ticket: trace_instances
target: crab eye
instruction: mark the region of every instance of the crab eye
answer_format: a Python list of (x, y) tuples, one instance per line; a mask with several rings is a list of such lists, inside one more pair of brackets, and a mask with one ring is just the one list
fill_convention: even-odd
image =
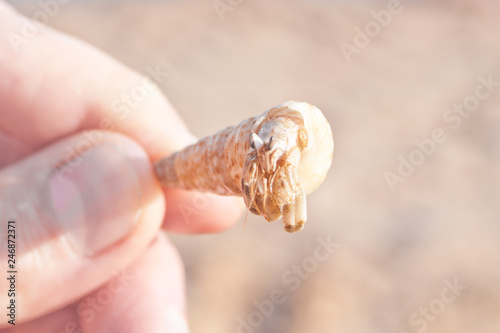
[(263, 146), (263, 142), (262, 140), (257, 134), (253, 133), (252, 133), (250, 137), (250, 147), (253, 149), (259, 149)]
[(274, 148), (275, 144), (275, 140), (273, 136), (272, 135), (269, 139), (267, 146), (268, 151), (269, 150), (272, 150)]

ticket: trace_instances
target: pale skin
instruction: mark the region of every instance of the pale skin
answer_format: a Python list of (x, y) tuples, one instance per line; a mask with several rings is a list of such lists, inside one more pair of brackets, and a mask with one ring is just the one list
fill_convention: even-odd
[[(6, 38), (0, 38), (0, 151), (0, 183), (7, 182), (4, 170), (12, 165), (21, 178), (34, 164), (51, 166), (55, 162), (44, 153), (45, 147), (52, 147), (53, 154), (66, 155), (64, 148), (71, 140), (79, 140), (81, 131), (100, 128), (102, 119), (108, 117), (113, 125), (112, 132), (104, 135), (104, 143), (112, 144), (133, 157), (132, 162), (144, 200), (140, 217), (130, 232), (121, 241), (90, 257), (84, 256), (76, 258), (62, 248), (53, 248), (56, 236), (37, 239), (37, 234), (31, 235), (34, 240), (24, 255), (39, 258), (39, 262), (27, 261), (22, 269), (24, 277), (37, 276), (26, 284), (18, 284), (17, 296), (24, 304), (23, 313), (30, 317), (19, 317), (16, 326), (7, 327), (2, 319), (1, 332), (62, 332), (71, 328), (72, 323), (78, 324), (82, 332), (185, 332), (185, 316), (184, 281), (182, 263), (175, 249), (166, 238), (159, 233), (160, 229), (182, 233), (218, 232), (227, 228), (235, 222), (242, 209), (236, 198), (204, 194), (210, 201), (202, 213), (189, 216), (189, 224), (180, 209), (182, 204), (191, 205), (197, 194), (191, 191), (162, 189), (154, 175), (151, 163), (178, 150), (195, 141), (172, 106), (158, 89), (154, 87), (148, 98), (135, 107), (133, 116), (122, 119), (110, 109), (113, 101), (142, 81), (142, 77), (99, 51), (77, 40), (43, 27), (37, 36), (22, 46), (21, 56), (15, 52)], [(116, 288), (111, 268), (133, 276), (107, 306), (92, 305), (92, 301), (102, 288)], [(21, 16), (0, 0), (0, 35), (4, 36), (13, 31), (18, 31), (23, 22)], [(75, 309), (83, 303), (94, 309), (94, 318), (85, 322)], [(35, 189), (47, 184), (26, 183), (26, 193), (36, 193)], [(41, 291), (54, 297), (40, 301), (36, 292)], [(51, 256), (38, 255), (41, 248), (56, 254)], [(58, 262), (65, 257), (73, 257), (69, 265)], [(117, 192), (111, 197), (118, 202), (124, 193)], [(14, 199), (1, 194), (0, 203)], [(27, 231), (33, 221), (23, 220)], [(38, 206), (33, 210), (44, 211), (46, 207)], [(32, 155), (31, 160), (21, 160)]]

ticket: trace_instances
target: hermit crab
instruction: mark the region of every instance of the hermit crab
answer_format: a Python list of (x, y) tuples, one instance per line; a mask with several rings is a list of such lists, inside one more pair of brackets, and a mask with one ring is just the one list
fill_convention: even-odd
[(331, 129), (326, 119), (318, 108), (306, 103), (290, 101), (267, 110), (262, 115), (245, 120), (235, 126), (228, 127), (212, 135), (199, 140), (198, 142), (155, 163), (155, 171), (161, 183), (168, 187), (177, 187), (215, 193), (221, 195), (231, 195), (242, 196), (247, 207), (254, 214), (261, 215), (268, 221), (274, 221), (282, 217), (285, 230), (289, 232), (301, 231), (307, 219), (306, 195), (314, 191), (324, 180), (331, 164), (334, 146)]

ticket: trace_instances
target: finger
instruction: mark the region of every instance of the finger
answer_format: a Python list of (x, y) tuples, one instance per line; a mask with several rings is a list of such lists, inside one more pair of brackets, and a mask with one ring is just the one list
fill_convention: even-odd
[[(26, 42), (12, 45), (8, 38), (0, 40), (0, 105), (4, 106), (0, 120), (0, 143), (5, 152), (0, 159), (0, 166), (13, 162), (44, 146), (61, 138), (86, 129), (110, 130), (122, 133), (132, 138), (144, 147), (151, 159), (155, 161), (194, 142), (195, 138), (188, 132), (183, 122), (150, 77), (140, 76), (97, 50), (73, 38), (43, 27), (37, 27), (38, 34)], [(165, 228), (179, 232), (198, 232), (223, 230), (234, 223), (240, 214), (234, 199), (223, 197), (212, 196), (210, 205), (202, 213), (191, 217), (188, 224), (178, 218), (184, 214), (178, 205), (171, 206), (167, 213)], [(7, 34), (18, 33), (27, 25), (26, 20), (0, 4), (0, 13), (4, 19), (0, 25), (0, 32)], [(175, 197), (182, 192), (166, 190), (168, 198), (180, 203), (179, 197), (189, 206), (199, 194), (192, 192)], [(221, 207), (228, 210), (228, 214), (220, 214)], [(155, 70), (161, 74), (163, 70), (154, 65)]]
[[(145, 151), (133, 141), (121, 135), (101, 132), (88, 132), (95, 141), (90, 145), (86, 144), (88, 139), (82, 134), (61, 141), (5, 169), (0, 171), (0, 209), (1, 221), (15, 219), (17, 226), (17, 246), (18, 270), (20, 275), (33, 278), (18, 278), (17, 285), (19, 298), (18, 311), (20, 322), (36, 317), (72, 302), (109, 279), (113, 270), (119, 270), (128, 265), (144, 250), (160, 228), (165, 208), (163, 196), (154, 175)], [(7, 279), (1, 279), (0, 290), (7, 290)], [(7, 293), (0, 293), (0, 302), (7, 303)], [(2, 233), (7, 235), (6, 224), (2, 222)], [(7, 257), (2, 257), (2, 261), (5, 265)]]
[(85, 332), (76, 330), (79, 326), (79, 317), (77, 313), (76, 305), (72, 304), (48, 314), (40, 318), (35, 319), (31, 321), (20, 324), (18, 323), (14, 326), (9, 325), (9, 327), (7, 328), (0, 329), (0, 333), (31, 333), (35, 332), (42, 333), (61, 333), (72, 332), (85, 333)]
[(89, 333), (112, 332), (128, 333), (143, 332), (160, 332), (183, 333), (188, 332), (185, 313), (184, 277), (181, 261), (176, 251), (166, 238), (160, 235), (139, 258), (123, 270), (114, 272), (112, 278), (106, 283), (73, 304), (42, 317), (20, 325), (16, 325), (16, 329), (5, 331), (5, 333), (20, 333), (37, 332), (41, 333), (62, 332), (74, 332)]
[[(125, 333), (156, 332), (188, 333), (185, 311), (184, 276), (180, 259), (176, 251), (164, 236), (160, 235), (145, 253), (129, 267), (125, 270), (126, 278), (126, 284), (123, 289), (117, 288), (113, 284), (118, 285), (115, 281), (111, 281), (91, 294), (79, 303), (81, 326), (84, 332), (121, 332)], [(117, 292), (112, 292), (111, 288), (116, 288)], [(120, 318), (120, 320), (110, 320), (110, 318)]]
[[(0, 128), (18, 141), (33, 149), (38, 149), (62, 137), (87, 129), (97, 129), (117, 131), (131, 137), (142, 145), (153, 159), (169, 154), (194, 140), (187, 130), (185, 125), (150, 77), (137, 74), (98, 50), (76, 39), (35, 23), (17, 14), (5, 5), (0, 5), (1, 22), (0, 27), (1, 34), (10, 38), (0, 38), (0, 103), (3, 107)], [(22, 37), (27, 26), (35, 31), (30, 38)]]
[(163, 228), (169, 231), (179, 233), (211, 233), (223, 231), (232, 226), (239, 217), (244, 208), (243, 199), (238, 197), (225, 197), (207, 193), (194, 192), (178, 189), (170, 189), (165, 191), (165, 196), (168, 203), (166, 218), (163, 224)]

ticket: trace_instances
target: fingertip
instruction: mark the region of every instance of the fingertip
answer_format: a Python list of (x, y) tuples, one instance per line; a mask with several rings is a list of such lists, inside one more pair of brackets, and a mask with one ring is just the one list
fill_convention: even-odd
[[(162, 198), (162, 190), (161, 186), (158, 182), (147, 152), (138, 142), (122, 134), (110, 132), (104, 132), (106, 142), (113, 144), (122, 151), (134, 168), (138, 178), (138, 184), (140, 185), (141, 207), (144, 208), (150, 201)], [(165, 209), (165, 202), (163, 201), (158, 208), (157, 216), (163, 216)], [(100, 131), (91, 131), (95, 133)]]
[(167, 208), (162, 228), (170, 232), (183, 233), (214, 233), (223, 231), (233, 226), (239, 219), (243, 210), (244, 206), (241, 198), (226, 196), (221, 196), (209, 193), (204, 193), (179, 189), (169, 189), (164, 189), (167, 204)]

